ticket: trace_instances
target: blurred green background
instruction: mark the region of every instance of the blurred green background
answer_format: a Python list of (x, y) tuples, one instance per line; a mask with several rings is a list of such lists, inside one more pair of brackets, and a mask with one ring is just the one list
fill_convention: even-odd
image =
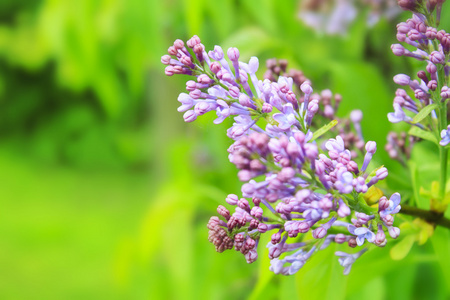
[[(377, 249), (362, 257), (347, 278), (343, 276), (332, 247), (318, 255), (294, 277), (274, 276), (268, 270), (267, 250), (260, 246), (260, 260), (248, 266), (241, 255), (230, 251), (219, 255), (208, 242), (206, 222), (228, 193), (240, 193), (235, 168), (228, 162), (226, 149), (232, 143), (224, 134), (229, 123), (212, 126), (213, 115), (203, 117), (194, 124), (185, 124), (177, 110), (177, 95), (184, 90), (186, 77), (165, 78), (160, 58), (176, 38), (188, 39), (194, 34), (199, 35), (208, 50), (218, 43), (225, 49), (231, 46), (239, 47), (243, 60), (257, 54), (263, 67), (265, 59), (275, 57), (289, 59), (291, 67), (301, 68), (317, 89), (330, 88), (344, 96), (340, 116), (357, 107), (364, 111), (363, 129), (366, 138), (379, 142), (378, 159), (402, 176), (405, 171), (395, 163), (385, 163), (387, 156), (382, 149), (389, 126), (386, 115), (391, 109), (395, 88), (391, 78), (398, 73), (411, 73), (420, 66), (392, 55), (389, 46), (394, 42), (396, 21), (383, 19), (371, 29), (366, 26), (367, 9), (361, 11), (345, 36), (332, 37), (314, 33), (297, 19), (299, 1), (253, 0), (195, 1), (181, 0), (90, 0), (68, 1), (46, 0), (1, 0), (0, 5), (0, 192), (0, 299), (295, 299), (450, 299), (449, 234), (444, 230), (422, 247), (414, 247), (405, 260), (391, 261), (388, 249)], [(443, 27), (450, 28), (450, 4), (443, 13)], [(408, 18), (407, 12), (396, 19)], [(411, 189), (407, 181), (402, 188)]]

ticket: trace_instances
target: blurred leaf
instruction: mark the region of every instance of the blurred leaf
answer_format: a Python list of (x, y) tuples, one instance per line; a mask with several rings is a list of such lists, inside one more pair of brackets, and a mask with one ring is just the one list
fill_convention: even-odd
[(316, 131), (314, 133), (311, 139), (311, 141), (313, 141), (327, 132), (336, 125), (338, 124), (338, 121), (336, 120), (334, 120), (320, 128)]
[[(223, 44), (232, 45), (238, 48), (243, 56), (240, 60), (244, 61), (252, 56), (255, 56), (262, 51), (270, 47), (272, 47), (276, 44), (274, 40), (262, 30), (258, 27), (253, 26), (249, 27), (245, 27), (239, 30), (228, 38)], [(260, 62), (260, 67), (262, 67), (262, 62)]]
[[(419, 123), (421, 121), (426, 117), (434, 110), (439, 107), (439, 105), (438, 103), (434, 103), (434, 104), (429, 105), (422, 109), (420, 111), (413, 119), (412, 123), (415, 124)], [(413, 127), (411, 128), (415, 128), (417, 127)]]
[(338, 260), (334, 255), (336, 248), (336, 244), (331, 244), (329, 247), (314, 254), (301, 270), (295, 275), (297, 284), (296, 286), (298, 294), (301, 296), (301, 299), (345, 299), (345, 294), (346, 284), (348, 277), (343, 275), (343, 268), (339, 265)]
[(387, 88), (382, 74), (371, 64), (351, 61), (353, 62), (336, 62), (330, 65), (333, 78), (333, 90), (338, 93), (342, 94), (343, 100), (340, 105), (339, 115), (344, 115), (356, 107), (351, 106), (357, 104), (358, 109), (362, 110), (363, 114), (371, 117), (363, 118), (362, 125), (363, 134), (366, 140), (373, 140), (380, 144), (384, 143), (388, 128), (388, 122), (377, 121), (376, 127), (372, 125), (370, 120), (386, 120), (387, 113), (390, 109), (391, 105), (391, 95)]
[(201, 22), (203, 20), (204, 6), (204, 1), (202, 0), (183, 0), (184, 11), (185, 13), (185, 18), (188, 28), (188, 32), (190, 36), (196, 35), (200, 32)]
[(415, 162), (411, 161), (410, 160), (409, 165), (411, 171), (412, 185), (415, 199), (415, 203), (416, 201), (418, 207), (424, 209), (429, 209), (429, 201), (421, 196), (420, 195), (420, 189), (419, 174), (418, 169)]
[(427, 140), (434, 143), (437, 143), (435, 135), (428, 131), (426, 131), (415, 126), (412, 126), (408, 133), (411, 135), (418, 137), (422, 139)]
[(233, 6), (233, 0), (224, 0), (222, 1), (206, 1), (206, 6), (211, 17), (214, 28), (218, 31), (220, 40), (222, 40), (229, 36), (235, 27), (236, 23), (236, 12)]
[(277, 33), (277, 25), (275, 17), (273, 13), (274, 11), (274, 6), (277, 2), (274, 0), (242, 0), (243, 4), (246, 8), (248, 12), (259, 25), (261, 27), (265, 29), (267, 33), (273, 36)]
[(270, 242), (271, 236), (272, 235), (267, 234), (261, 235), (261, 239), (259, 243), (260, 245), (260, 250), (258, 254), (259, 256), (259, 264), (258, 279), (248, 299), (253, 300), (260, 299), (263, 295), (263, 293), (275, 275), (273, 272), (269, 271), (270, 261), (267, 256), (268, 256), (268, 250), (265, 246)]
[(407, 256), (410, 250), (413, 245), (415, 240), (415, 236), (411, 235), (407, 235), (407, 236), (402, 238), (396, 245), (392, 247), (390, 251), (390, 255), (393, 260), (401, 260)]
[[(447, 228), (437, 227), (433, 236), (431, 239), (434, 250), (436, 254), (443, 274), (446, 282), (450, 282), (450, 261), (449, 257), (450, 249), (450, 232)], [(450, 287), (447, 283), (447, 291), (450, 292)]]

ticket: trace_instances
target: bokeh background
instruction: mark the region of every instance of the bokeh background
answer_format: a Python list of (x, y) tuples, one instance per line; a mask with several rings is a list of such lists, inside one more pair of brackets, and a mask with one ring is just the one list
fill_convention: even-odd
[[(217, 1), (195, 0), (90, 0), (68, 1), (46, 0), (1, 0), (0, 8), (0, 299), (368, 299), (450, 299), (449, 236), (445, 231), (421, 247), (414, 246), (403, 260), (391, 260), (388, 249), (377, 249), (363, 256), (346, 278), (333, 254), (333, 247), (316, 256), (295, 277), (274, 276), (269, 270), (266, 250), (260, 246), (260, 260), (248, 266), (241, 255), (230, 251), (219, 255), (208, 242), (206, 222), (228, 193), (240, 193), (235, 168), (228, 162), (226, 149), (232, 143), (224, 134), (229, 123), (212, 126), (213, 116), (205, 116), (193, 124), (185, 124), (177, 110), (177, 95), (185, 88), (183, 76), (166, 78), (160, 58), (176, 38), (186, 39), (198, 34), (209, 50), (217, 43), (224, 48), (238, 46), (244, 61), (256, 54), (262, 63), (272, 57), (288, 59), (291, 67), (301, 68), (318, 90), (328, 88), (344, 96), (339, 115), (344, 116), (352, 109), (359, 108), (364, 112), (363, 129), (366, 138), (379, 142), (378, 159), (402, 176), (403, 169), (395, 163), (385, 163), (387, 156), (382, 149), (390, 126), (385, 115), (391, 110), (395, 87), (391, 78), (398, 73), (412, 73), (419, 65), (409, 60), (395, 57), (388, 48), (395, 38), (395, 23), (409, 16), (406, 12), (389, 20), (383, 18), (373, 26), (367, 26), (368, 7), (360, 6), (357, 16), (344, 34), (329, 36), (306, 27), (298, 18), (300, 3), (296, 0), (229, 0)], [(443, 28), (450, 28), (450, 4), (443, 11)]]

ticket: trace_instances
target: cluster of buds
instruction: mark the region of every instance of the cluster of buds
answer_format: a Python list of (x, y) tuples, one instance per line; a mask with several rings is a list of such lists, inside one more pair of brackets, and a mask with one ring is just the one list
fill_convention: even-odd
[[(432, 1), (398, 0), (399, 6), (414, 13), (412, 18), (397, 25), (397, 40), (407, 45), (395, 44), (390, 47), (395, 55), (411, 57), (427, 63), (426, 68), (417, 73), (417, 79), (413, 79), (404, 73), (394, 76), (394, 82), (400, 85), (409, 87), (414, 95), (414, 97), (409, 96), (406, 90), (398, 89), (394, 101), (394, 112), (388, 114), (389, 121), (393, 123), (406, 122), (416, 126), (423, 130), (434, 132), (439, 128), (441, 137), (440, 145), (444, 146), (448, 144), (446, 140), (448, 133), (446, 126), (447, 114), (447, 103), (450, 98), (449, 78), (450, 68), (450, 34), (442, 30), (436, 29), (439, 23), (442, 5), (444, 1)], [(407, 47), (413, 48), (411, 52)], [(440, 139), (437, 132), (437, 139)]]
[(360, 13), (368, 11), (366, 22), (368, 26), (374, 26), (381, 18), (392, 19), (401, 12), (395, 0), (342, 0), (338, 1), (334, 0), (324, 0), (320, 1), (314, 0), (302, 0), (300, 5), (299, 18), (307, 25), (317, 31), (326, 33), (332, 35), (345, 35), (348, 31), (348, 29)]
[(359, 252), (352, 254), (336, 253), (347, 274), (350, 270), (351, 265), (366, 249), (366, 242), (382, 247), (386, 244), (385, 229), (393, 239), (399, 235), (399, 229), (393, 226), (393, 215), (399, 211), (400, 194), (396, 193), (388, 200), (384, 197), (372, 206), (367, 204), (363, 195), (368, 189), (387, 177), (388, 171), (383, 167), (368, 171), (369, 165), (376, 150), (376, 143), (372, 141), (363, 142), (360, 127), (361, 111), (353, 111), (351, 119), (357, 133), (352, 138), (346, 137), (347, 142), (358, 143), (360, 152), (365, 156), (360, 165), (354, 160), (355, 156), (347, 147), (342, 136), (338, 135), (330, 139), (324, 139), (324, 135), (336, 122), (330, 122), (317, 131), (321, 119), (333, 118), (341, 97), (326, 90), (314, 95), (311, 83), (306, 80), (301, 83), (299, 92), (294, 92), (293, 87), (300, 82), (285, 76), (287, 62), (269, 63), (273, 77), (258, 81), (256, 73), (259, 67), (258, 58), (252, 57), (248, 63), (239, 61), (240, 53), (235, 47), (227, 50), (228, 62), (221, 47), (217, 46), (207, 53), (199, 38), (195, 36), (185, 43), (178, 39), (169, 50), (169, 55), (162, 56), (162, 62), (167, 65), (166, 75), (185, 74), (194, 76), (195, 80), (188, 81), (186, 85), (187, 93), (180, 94), (178, 100), (182, 105), (177, 109), (184, 114), (184, 118), (188, 123), (213, 110), (217, 116), (214, 123), (220, 123), (228, 117), (234, 117), (234, 124), (227, 131), (227, 135), (235, 141), (228, 149), (230, 161), (237, 167), (239, 180), (243, 182), (241, 190), (242, 198), (230, 193), (225, 202), (235, 208), (233, 213), (221, 204), (217, 211), (220, 217), (212, 217), (208, 223), (209, 241), (214, 244), (218, 253), (233, 248), (243, 254), (249, 264), (257, 259), (257, 249), (261, 234), (271, 234), (271, 241), (268, 245), (272, 271), (278, 274), (295, 274), (311, 256), (332, 243), (346, 244), (351, 247), (364, 247)]
[[(343, 138), (346, 148), (353, 149), (357, 149), (362, 153), (364, 146), (364, 140), (360, 124), (363, 117), (362, 112), (358, 110), (351, 111), (350, 118), (340, 118), (336, 115), (343, 97), (339, 94), (334, 94), (328, 89), (322, 91), (319, 93), (313, 93), (310, 97), (318, 103), (319, 107), (317, 114), (313, 120), (313, 126), (318, 127), (324, 122), (328, 120), (338, 120), (338, 124), (330, 130), (333, 134), (338, 134)], [(288, 64), (287, 60), (278, 60), (273, 58), (266, 61), (267, 70), (264, 75), (264, 79), (267, 79), (273, 82), (276, 82), (280, 76), (292, 77), (294, 85), (300, 89), (301, 85), (306, 82), (310, 83), (310, 80), (305, 77), (302, 71), (294, 69), (287, 69)], [(299, 102), (304, 103), (304, 96), (299, 95)], [(352, 157), (355, 157), (359, 154), (352, 149)], [(353, 128), (350, 127), (352, 123)]]
[(418, 137), (410, 136), (405, 132), (398, 133), (390, 131), (387, 136), (387, 144), (385, 145), (385, 149), (390, 157), (390, 158), (394, 159), (398, 161), (404, 165), (406, 165), (406, 162), (410, 157), (413, 145), (418, 141)]
[(420, 14), (425, 15), (430, 14), (436, 11), (437, 21), (439, 22), (440, 18), (442, 5), (445, 1), (446, 0), (430, 0), (426, 1), (418, 0), (397, 0), (397, 2), (398, 6), (404, 10), (407, 10), (417, 14)]
[(280, 76), (288, 77), (292, 78), (295, 85), (299, 88), (304, 82), (309, 81), (301, 70), (293, 69), (288, 69), (288, 61), (283, 59), (278, 60), (274, 58), (266, 60), (266, 64), (267, 70), (264, 75), (264, 79), (267, 79), (271, 81), (276, 82)]

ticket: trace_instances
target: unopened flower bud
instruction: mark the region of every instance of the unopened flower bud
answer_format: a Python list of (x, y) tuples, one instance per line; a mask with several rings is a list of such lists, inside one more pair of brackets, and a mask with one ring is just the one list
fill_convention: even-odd
[(350, 114), (350, 118), (352, 122), (356, 123), (360, 123), (362, 121), (363, 115), (362, 111), (360, 110), (353, 110)]
[(276, 244), (280, 242), (281, 240), (281, 233), (279, 232), (274, 233), (271, 237), (271, 242), (272, 244)]
[(404, 74), (399, 74), (395, 76), (394, 77), (394, 82), (397, 84), (404, 86), (409, 85), (410, 81), (410, 77)]
[(384, 232), (382, 231), (384, 230), (378, 230), (375, 238), (375, 244), (377, 244), (379, 246), (383, 245), (384, 247), (383, 243), (386, 241), (386, 237)]
[(349, 239), (348, 242), (349, 247), (354, 248), (358, 245), (357, 244), (356, 238), (353, 237)]
[(376, 142), (372, 141), (368, 141), (365, 146), (366, 151), (369, 153), (373, 154), (375, 153), (377, 149), (376, 146)]
[(313, 91), (313, 90), (309, 82), (305, 82), (300, 86), (302, 87), (300, 87), (303, 93), (307, 94), (311, 94)]
[(273, 109), (271, 104), (267, 103), (264, 103), (262, 106), (262, 112), (265, 113), (270, 113), (272, 110)]
[(186, 90), (192, 92), (190, 91), (194, 91), (197, 87), (197, 85), (195, 81), (191, 80), (189, 81), (187, 81), (186, 84)]
[(197, 115), (194, 110), (189, 110), (185, 112), (183, 116), (185, 122), (192, 122), (196, 120), (197, 116)]
[(168, 53), (173, 56), (176, 56), (178, 52), (176, 48), (174, 46), (170, 46), (168, 49)]
[(388, 170), (384, 167), (381, 168), (376, 171), (376, 177), (379, 179), (377, 180), (382, 180), (386, 178), (388, 175)]
[(243, 93), (242, 92), (239, 96), (239, 103), (243, 106), (247, 107), (251, 107), (252, 105), (250, 98), (245, 94)]
[(234, 87), (230, 87), (228, 93), (229, 91), (230, 96), (234, 98), (238, 98), (240, 93), (240, 91), (238, 87), (232, 86)]
[(349, 207), (341, 200), (339, 200), (339, 208), (337, 212), (339, 217), (343, 218), (349, 215), (350, 215), (351, 212)]
[(253, 197), (252, 200), (254, 204), (254, 205), (259, 206), (260, 202), (261, 204), (261, 199), (256, 197)]
[(257, 251), (254, 249), (249, 250), (245, 255), (245, 258), (248, 264), (252, 263), (256, 261), (258, 257)]
[(392, 46), (391, 44), (391, 49), (394, 55), (399, 56), (405, 55), (404, 54), (406, 49), (400, 44), (393, 44)]
[(386, 210), (389, 206), (389, 200), (384, 196), (380, 198), (378, 206), (379, 206), (379, 211)]
[(212, 62), (210, 66), (210, 70), (215, 74), (217, 74), (221, 69), (222, 68), (219, 62)]
[(327, 233), (327, 230), (321, 226), (321, 227), (316, 228), (312, 233), (313, 237), (317, 239), (321, 239), (325, 237)]
[(238, 196), (234, 194), (229, 194), (226, 199), (226, 202), (231, 205), (237, 205), (237, 204), (239, 200)]
[(390, 236), (395, 239), (400, 235), (400, 229), (396, 227), (388, 227), (388, 231)]
[(238, 61), (240, 54), (238, 49), (234, 47), (232, 47), (228, 49), (227, 54), (229, 58), (232, 62)]
[(392, 226), (394, 222), (394, 218), (393, 216), (388, 214), (389, 215), (384, 216), (384, 218), (382, 218), (386, 225), (388, 226)]
[(444, 64), (445, 62), (445, 58), (444, 54), (443, 54), (439, 51), (433, 51), (430, 55), (430, 61), (435, 64)]
[(250, 214), (256, 218), (260, 219), (262, 217), (263, 213), (263, 209), (260, 207), (256, 206), (252, 208)]
[(259, 223), (258, 227), (258, 231), (261, 233), (263, 233), (267, 232), (268, 228), (267, 224), (263, 223)]
[(341, 244), (345, 242), (347, 238), (346, 237), (344, 234), (340, 233), (339, 233), (337, 234), (336, 234), (335, 238), (335, 242), (339, 244)]
[(436, 90), (437, 86), (437, 81), (435, 80), (430, 80), (427, 85), (428, 88), (433, 91)]
[(242, 209), (246, 210), (250, 210), (250, 207), (248, 202), (245, 198), (241, 198), (238, 202), (238, 207), (240, 207)]
[(229, 220), (230, 216), (230, 213), (228, 209), (221, 205), (219, 205), (217, 209), (217, 212), (226, 219)]

